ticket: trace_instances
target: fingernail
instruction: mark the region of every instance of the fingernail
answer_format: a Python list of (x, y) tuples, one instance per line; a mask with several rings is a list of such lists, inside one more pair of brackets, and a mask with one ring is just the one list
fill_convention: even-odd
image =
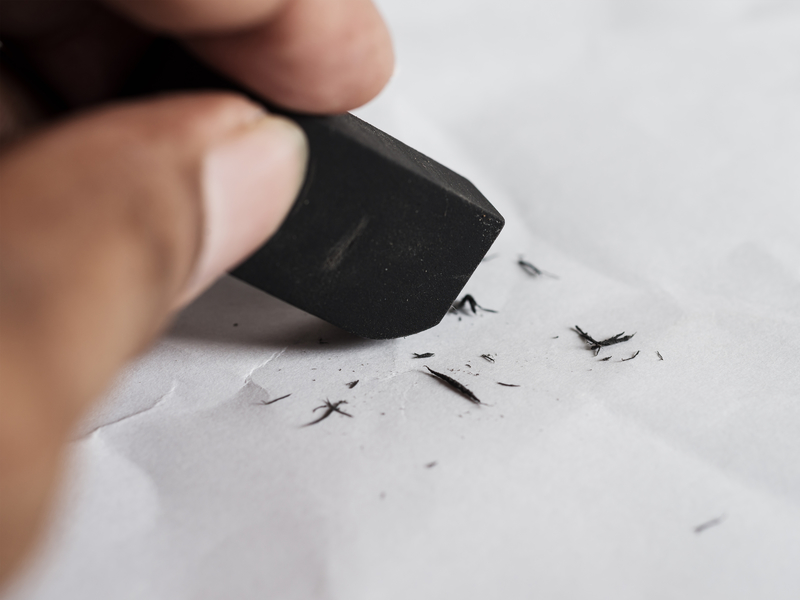
[(182, 296), (182, 303), (188, 302), (199, 294), (224, 273), (238, 264), (269, 238), (278, 228), (290, 210), (303, 182), (308, 158), (308, 143), (302, 129), (295, 123), (283, 117), (266, 115), (210, 151), (204, 160), (202, 182), (205, 208), (204, 221), (204, 237), (195, 273)]

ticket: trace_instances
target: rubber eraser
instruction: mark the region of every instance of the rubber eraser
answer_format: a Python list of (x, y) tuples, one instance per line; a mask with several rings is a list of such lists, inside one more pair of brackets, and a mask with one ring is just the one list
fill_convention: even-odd
[[(248, 283), (352, 333), (370, 339), (400, 338), (438, 325), (504, 226), (504, 219), (470, 181), (352, 115), (310, 116), (282, 112), (298, 122), (309, 139), (310, 155), (306, 179), (292, 210), (275, 235), (231, 273)], [(133, 81), (135, 94), (169, 89), (238, 88), (173, 46), (167, 52), (159, 48), (159, 56), (144, 62)]]

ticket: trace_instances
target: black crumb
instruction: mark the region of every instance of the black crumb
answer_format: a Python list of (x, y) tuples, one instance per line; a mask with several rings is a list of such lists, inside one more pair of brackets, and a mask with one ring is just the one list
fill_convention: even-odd
[(543, 272), (531, 263), (526, 261), (522, 258), (520, 258), (517, 263), (526, 273), (534, 277), (539, 276), (543, 274)]
[(319, 343), (320, 345), (325, 344), (329, 343), (322, 338), (319, 338)]
[(422, 354), (414, 353), (413, 354), (413, 358), (416, 359), (420, 359), (432, 357), (434, 356), (434, 353), (427, 353)]
[(518, 384), (510, 384), (501, 382), (497, 382), (499, 385), (507, 387), (522, 387)]
[(425, 467), (429, 469), (434, 467), (437, 465), (437, 461), (433, 461), (431, 462), (426, 464)]
[(311, 412), (315, 412), (320, 409), (324, 409), (325, 411), (320, 417), (304, 425), (304, 427), (316, 424), (324, 420), (335, 412), (348, 417), (353, 418), (351, 414), (345, 412), (339, 408), (342, 404), (347, 404), (347, 401), (339, 401), (332, 403), (326, 399), (323, 405), (317, 407)]
[(485, 359), (487, 361), (491, 363), (495, 363), (495, 359), (490, 355), (488, 354), (484, 354), (480, 356)]
[(454, 379), (446, 375), (433, 370), (426, 366), (424, 367), (435, 377), (439, 379), (464, 396), (471, 402), (477, 405), (481, 405), (483, 403), (475, 396), (476, 395), (465, 386)]
[(640, 351), (636, 351), (633, 355), (628, 358), (622, 359), (621, 358), (621, 362), (629, 361), (634, 359), (635, 358), (639, 355)]
[(664, 359), (660, 352), (658, 351), (656, 351), (656, 353), (659, 358), (659, 360), (663, 361)]
[(601, 362), (602, 362), (610, 360), (612, 357), (610, 356), (608, 356), (598, 360)]
[(602, 347), (610, 346), (627, 341), (634, 337), (635, 333), (627, 336), (623, 332), (615, 335), (604, 340), (597, 340), (595, 339), (576, 325), (573, 330), (589, 345), (590, 349), (594, 351), (596, 356)]
[(452, 305), (449, 311), (456, 312), (461, 311), (467, 314), (469, 314), (465, 307), (468, 303), (473, 314), (477, 314), (477, 308), (485, 312), (496, 313), (499, 311), (485, 308), (479, 305), (472, 295), (467, 294)]
[(353, 389), (359, 382), (359, 380), (355, 380), (346, 384), (350, 389)]
[(536, 277), (544, 275), (554, 278), (558, 278), (557, 276), (546, 272), (540, 269), (531, 263), (523, 259), (523, 257), (520, 257), (517, 262), (517, 263), (526, 273), (532, 277)]
[(238, 323), (234, 323), (233, 326), (234, 327), (238, 327)]
[(269, 405), (289, 397), (290, 395), (291, 397), (291, 393), (269, 401), (262, 401), (261, 404), (264, 405)]
[(694, 529), (694, 534), (699, 534), (710, 528), (714, 527), (721, 524), (725, 519), (727, 515), (722, 515), (719, 517), (715, 518), (696, 526)]

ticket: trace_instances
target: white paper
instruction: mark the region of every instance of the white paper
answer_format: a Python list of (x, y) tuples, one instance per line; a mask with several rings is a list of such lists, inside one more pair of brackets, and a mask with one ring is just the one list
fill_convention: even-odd
[[(386, 0), (379, 3), (395, 36), (399, 70), (388, 89), (359, 115), (471, 179), (507, 218), (507, 227), (464, 291), (498, 314), (449, 315), (432, 331), (393, 341), (362, 341), (229, 277), (222, 280), (180, 316), (171, 332), (131, 368), (77, 435), (53, 530), (35, 563), (6, 598), (108, 599), (303, 598), (348, 599), (616, 598), (800, 598), (800, 74), (800, 7), (791, 1), (544, 1)], [(594, 355), (570, 328), (576, 324), (597, 337), (636, 332), (634, 339)], [(426, 364), (466, 384), (487, 405), (476, 407), (423, 371)], [(346, 400), (345, 411), (307, 428), (324, 399)], [(515, 262), (521, 255), (556, 277), (528, 277)]]

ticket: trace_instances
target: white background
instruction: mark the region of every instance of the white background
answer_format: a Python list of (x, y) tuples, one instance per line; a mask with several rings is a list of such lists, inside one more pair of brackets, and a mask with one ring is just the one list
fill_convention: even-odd
[[(508, 219), (505, 231), (465, 289), (499, 313), (447, 318), (431, 331), (395, 341), (362, 341), (227, 277), (180, 316), (171, 332), (124, 376), (107, 401), (78, 433), (50, 537), (32, 566), (7, 599), (322, 598), (326, 599), (641, 598), (800, 598), (800, 4), (791, 1), (701, 0), (384, 0), (379, 3), (395, 36), (399, 65), (393, 82), (360, 116), (470, 178)], [(595, 357), (570, 329), (576, 323), (599, 338), (625, 331), (636, 337)], [(423, 372), (422, 363), (446, 372), (468, 385), (489, 406), (475, 407)], [(352, 419), (338, 415), (304, 429), (324, 398), (347, 400)], [(560, 278), (530, 278), (514, 263), (520, 255)], [(411, 352), (435, 352), (435, 358), (414, 360)], [(259, 403), (289, 393), (290, 397), (267, 407)], [(696, 526), (721, 519), (698, 534)]]

